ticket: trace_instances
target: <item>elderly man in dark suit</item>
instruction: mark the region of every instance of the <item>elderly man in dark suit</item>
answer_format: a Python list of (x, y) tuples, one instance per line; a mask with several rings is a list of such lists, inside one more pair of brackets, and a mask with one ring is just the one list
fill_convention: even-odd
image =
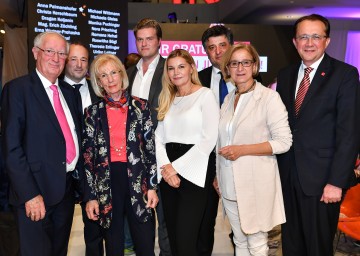
[(80, 116), (78, 103), (73, 88), (58, 78), (63, 70), (69, 47), (64, 37), (56, 32), (48, 31), (36, 36), (32, 50), (36, 63), (36, 70), (25, 76), (13, 80), (6, 84), (3, 91), (1, 104), (2, 112), (2, 124), (3, 146), (6, 168), (10, 181), (10, 203), (16, 207), (16, 214), (19, 230), (21, 255), (45, 255), (66, 255), (73, 216), (74, 206), (74, 193), (72, 173), (76, 167), (79, 156), (80, 134)]
[[(159, 54), (159, 49), (161, 44), (162, 34), (162, 30), (159, 23), (155, 20), (145, 18), (138, 22), (134, 29), (134, 33), (136, 40), (136, 45), (138, 53), (141, 57), (137, 64), (127, 69), (127, 72), (129, 80), (129, 90), (131, 94), (140, 98), (148, 99), (151, 109), (151, 114), (155, 130), (157, 126), (157, 116), (158, 98), (162, 88), (162, 76), (164, 68), (165, 59)], [(160, 250), (160, 256), (171, 256), (171, 252), (170, 247), (163, 211), (160, 193), (158, 189), (159, 202), (156, 209), (158, 222), (158, 238)]]
[(283, 256), (318, 256), (333, 255), (333, 241), (337, 226), (341, 201), (347, 188), (351, 185), (354, 178), (354, 165), (359, 147), (359, 75), (356, 68), (330, 57), (325, 51), (330, 42), (330, 25), (328, 19), (316, 14), (299, 18), (295, 24), (293, 42), (300, 56), (302, 61), (280, 71), (277, 78), (277, 89), (288, 111), (290, 128), (293, 134), (293, 145), (287, 153), (278, 156), (278, 161), (282, 184), (286, 216), (286, 223), (282, 225)]

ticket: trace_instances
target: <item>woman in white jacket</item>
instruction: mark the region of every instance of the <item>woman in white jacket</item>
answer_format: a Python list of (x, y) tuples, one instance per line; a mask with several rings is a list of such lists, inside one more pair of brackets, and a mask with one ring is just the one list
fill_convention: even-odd
[(220, 117), (217, 164), (217, 176), (224, 207), (233, 231), (236, 254), (237, 256), (250, 255), (268, 255), (267, 234), (273, 227), (285, 222), (285, 216), (282, 193), (277, 162), (275, 154), (280, 154), (288, 151), (292, 143), (292, 136), (289, 128), (287, 111), (277, 92), (265, 87), (254, 79), (258, 74), (260, 65), (259, 56), (255, 48), (249, 44), (236, 44), (226, 54), (222, 68), (223, 76), (235, 85), (237, 89), (228, 94), (221, 109)]

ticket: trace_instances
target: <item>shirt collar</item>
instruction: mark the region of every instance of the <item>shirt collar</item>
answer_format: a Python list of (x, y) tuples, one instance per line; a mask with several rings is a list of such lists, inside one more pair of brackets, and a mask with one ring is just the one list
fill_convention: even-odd
[[(315, 72), (313, 73), (315, 73), (318, 67), (323, 59), (325, 54), (323, 54), (322, 57), (315, 62), (311, 65), (309, 66), (313, 68)], [(305, 68), (307, 68), (307, 67), (302, 61), (301, 67), (304, 73)]]
[(81, 81), (77, 83), (78, 82), (75, 82), (69, 78), (65, 75), (64, 77), (64, 81), (71, 85), (72, 86), (75, 84), (80, 84), (85, 85), (86, 83), (86, 78), (84, 77)]
[[(148, 69), (155, 69), (158, 64), (160, 58), (160, 54), (158, 54), (150, 64)], [(142, 70), (143, 59), (141, 58), (136, 65), (136, 66), (138, 70)]]
[(55, 83), (50, 82), (50, 81), (41, 74), (37, 68), (36, 71), (45, 89), (49, 87), (54, 84), (58, 86), (59, 85), (58, 82), (58, 77), (55, 82)]
[(213, 74), (217, 75), (220, 74), (218, 73), (222, 71), (214, 66), (212, 66), (212, 74), (215, 75)]

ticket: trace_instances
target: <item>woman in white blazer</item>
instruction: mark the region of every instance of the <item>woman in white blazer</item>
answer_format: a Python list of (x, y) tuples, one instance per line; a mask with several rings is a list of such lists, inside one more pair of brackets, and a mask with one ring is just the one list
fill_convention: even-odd
[(265, 87), (253, 78), (258, 75), (260, 64), (259, 56), (255, 48), (249, 44), (238, 44), (233, 46), (224, 57), (222, 70), (224, 78), (229, 79), (237, 88), (228, 94), (221, 108), (219, 130), (217, 165), (217, 177), (224, 207), (233, 231), (236, 254), (237, 256), (248, 255), (268, 255), (267, 234), (273, 227), (286, 222), (282, 194), (276, 155), (288, 151), (292, 143), (292, 136), (289, 128), (287, 111), (277, 92)]

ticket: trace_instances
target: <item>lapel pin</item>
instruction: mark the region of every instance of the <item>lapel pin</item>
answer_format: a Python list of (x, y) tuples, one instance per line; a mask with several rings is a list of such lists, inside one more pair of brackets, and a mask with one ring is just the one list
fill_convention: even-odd
[(323, 72), (322, 71), (321, 76), (325, 76), (325, 72)]

